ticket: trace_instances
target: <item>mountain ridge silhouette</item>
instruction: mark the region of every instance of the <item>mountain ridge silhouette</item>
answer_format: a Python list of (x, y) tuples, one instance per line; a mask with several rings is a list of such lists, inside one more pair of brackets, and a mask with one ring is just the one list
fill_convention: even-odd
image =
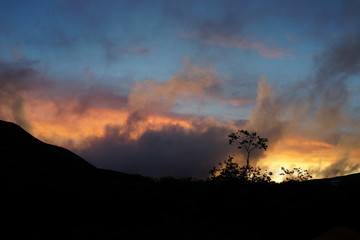
[(89, 190), (100, 182), (103, 184), (112, 184), (112, 182), (130, 182), (145, 181), (149, 179), (139, 175), (129, 174), (98, 168), (88, 162), (68, 149), (54, 145), (46, 143), (36, 138), (18, 125), (14, 123), (0, 120), (0, 179), (21, 188), (27, 187), (46, 186), (49, 188), (59, 187), (63, 189), (71, 188), (86, 184)]
[(43, 142), (36, 138), (16, 124), (0, 120), (0, 150), (2, 154), (5, 154), (5, 157), (16, 160), (27, 158), (32, 158), (31, 161), (35, 162), (40, 161), (44, 164), (49, 164), (50, 169), (52, 167), (50, 164), (56, 164), (56, 167), (62, 167), (62, 164), (74, 170), (93, 170), (97, 168), (67, 149)]

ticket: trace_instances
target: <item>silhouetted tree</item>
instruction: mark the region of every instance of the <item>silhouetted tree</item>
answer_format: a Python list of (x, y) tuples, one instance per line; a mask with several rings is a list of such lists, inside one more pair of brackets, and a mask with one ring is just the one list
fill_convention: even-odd
[(283, 172), (279, 174), (282, 175), (283, 175), (285, 179), (282, 181), (287, 182), (293, 181), (300, 182), (306, 181), (311, 179), (312, 177), (307, 170), (304, 170), (299, 167), (297, 168), (293, 168), (292, 170), (286, 169), (283, 166), (281, 169)]
[(271, 182), (272, 180), (271, 178), (272, 172), (268, 172), (267, 170), (263, 173), (261, 173), (261, 168), (257, 167), (256, 168), (249, 166), (244, 166), (240, 167), (237, 162), (232, 161), (235, 159), (231, 156), (226, 160), (222, 163), (220, 162), (218, 168), (214, 167), (210, 172), (210, 180), (231, 181), (238, 180), (247, 182), (258, 183)]
[(212, 170), (210, 170), (210, 178), (213, 179), (219, 179), (223, 180), (230, 179), (236, 179), (240, 177), (240, 169), (238, 163), (234, 162), (233, 161), (234, 158), (231, 156), (229, 156), (227, 160), (225, 160), (222, 164), (220, 161), (219, 165), (219, 169), (214, 166)]
[(251, 152), (255, 150), (256, 149), (260, 149), (266, 150), (268, 146), (267, 145), (268, 139), (266, 138), (262, 138), (258, 136), (256, 132), (249, 133), (247, 130), (238, 130), (238, 131), (229, 135), (228, 134), (229, 140), (229, 145), (234, 144), (238, 145), (238, 148), (243, 150), (247, 153), (246, 160), (246, 168), (249, 169), (250, 167), (250, 162), (249, 164), (250, 156)]

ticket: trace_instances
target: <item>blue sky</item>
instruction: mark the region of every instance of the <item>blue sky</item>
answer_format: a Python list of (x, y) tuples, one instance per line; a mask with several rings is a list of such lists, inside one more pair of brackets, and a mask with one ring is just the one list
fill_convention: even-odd
[[(289, 3), (285, 1), (96, 1), (1, 1), (2, 50), (5, 60), (12, 61), (16, 54), (30, 60), (39, 61), (39, 65), (56, 74), (76, 74), (86, 67), (99, 76), (108, 75), (118, 76), (131, 75), (135, 81), (150, 78), (166, 79), (182, 66), (183, 59), (188, 57), (196, 64), (212, 64), (217, 71), (233, 79), (240, 75), (246, 76), (251, 81), (257, 81), (258, 76), (265, 75), (270, 79), (287, 81), (296, 80), (310, 72), (314, 55), (320, 52), (328, 44), (355, 28), (356, 22), (347, 21), (344, 12), (347, 1), (305, 1)], [(257, 47), (237, 46), (229, 42), (242, 39), (250, 44), (256, 43), (263, 46)], [(261, 49), (283, 51), (278, 56), (269, 54), (265, 56), (260, 53)], [(209, 43), (216, 36), (228, 37), (228, 41)]]
[[(120, 76), (128, 74), (133, 76), (136, 81), (151, 78), (166, 79), (182, 66), (183, 59), (187, 57), (199, 64), (211, 64), (220, 72), (232, 78), (238, 75), (254, 75), (255, 79), (262, 74), (270, 78), (287, 77), (290, 81), (310, 72), (314, 55), (322, 51), (325, 44), (334, 41), (342, 35), (355, 30), (357, 23), (349, 20), (344, 15), (344, 9), (348, 7), (347, 1), (301, 1), (290, 3), (286, 1), (83, 1), (79, 0), (61, 1), (6, 1), (1, 2), (1, 25), (3, 32), (1, 39), (4, 59), (11, 61), (16, 53), (27, 59), (39, 61), (41, 66), (45, 66), (55, 73), (78, 73), (82, 68), (87, 67), (100, 76), (104, 74)], [(221, 43), (215, 40), (213, 44), (206, 42), (211, 40), (213, 35), (226, 37), (234, 41), (242, 39), (248, 42), (261, 44), (261, 47), (244, 47), (231, 45), (230, 41)], [(261, 55), (260, 48), (283, 51), (279, 56)]]
[[(289, 120), (290, 110), (305, 104), (309, 115), (303, 117), (305, 122), (321, 116), (330, 109), (336, 109), (348, 115), (339, 117), (341, 127), (335, 126), (334, 132), (352, 128), (344, 118), (356, 122), (359, 117), (359, 58), (360, 21), (359, 17), (360, 3), (355, 0), (327, 1), (323, 0), (301, 1), (271, 0), (267, 1), (229, 0), (190, 1), (94, 0), (2, 0), (0, 4), (0, 61), (3, 75), (1, 87), (8, 86), (2, 96), (21, 92), (20, 99), (35, 98), (50, 101), (73, 101), (82, 106), (108, 106), (122, 111), (131, 112), (129, 100), (135, 93), (156, 105), (150, 107), (154, 114), (185, 119), (189, 117), (212, 118), (220, 123), (233, 122), (249, 122), (259, 106), (259, 82), (264, 81), (270, 86), (273, 92), (275, 107), (284, 109), (281, 118)], [(3, 109), (13, 109), (0, 111), (0, 117), (10, 120), (20, 119), (13, 108), (4, 103), (16, 105), (15, 99), (4, 101)], [(25, 86), (9, 82), (8, 72), (24, 76), (21, 81)], [(167, 105), (155, 100), (157, 94), (171, 103)], [(65, 104), (57, 112), (69, 112)], [(317, 89), (324, 86), (317, 97)], [(28, 71), (33, 73), (31, 79), (27, 75)], [(138, 90), (149, 92), (150, 97)], [(326, 108), (328, 102), (334, 104)], [(208, 77), (208, 81), (200, 81)]]

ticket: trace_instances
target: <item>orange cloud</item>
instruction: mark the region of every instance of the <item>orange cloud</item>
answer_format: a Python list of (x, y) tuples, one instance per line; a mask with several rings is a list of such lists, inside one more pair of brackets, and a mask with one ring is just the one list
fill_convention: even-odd
[(137, 83), (129, 93), (129, 107), (130, 111), (146, 114), (148, 112), (152, 112), (163, 113), (169, 111), (172, 107), (176, 100), (184, 100), (192, 96), (201, 97), (205, 97), (207, 93), (223, 81), (222, 80), (211, 67), (204, 68), (194, 65), (187, 59), (184, 60), (184, 70), (176, 72), (169, 80), (165, 81), (151, 80), (147, 80)]
[(36, 99), (29, 100), (26, 110), (27, 112), (27, 118), (33, 128), (31, 130), (33, 134), (41, 139), (64, 146), (72, 145), (77, 146), (81, 145), (83, 140), (89, 137), (101, 137), (104, 133), (104, 127), (107, 125), (123, 125), (126, 121), (128, 113), (123, 110), (117, 110), (98, 107), (92, 107), (85, 112), (80, 114), (70, 110), (72, 105), (75, 105), (76, 103), (64, 100), (61, 104), (68, 107), (68, 111), (63, 111), (60, 115), (59, 110), (58, 102), (47, 101)]
[[(129, 111), (122, 109), (109, 109), (101, 107), (93, 107), (89, 109), (84, 113), (78, 114), (77, 112), (69, 111), (58, 115), (56, 103), (50, 101), (46, 102), (34, 99), (29, 101), (27, 108), (27, 117), (32, 127), (31, 131), (35, 136), (52, 143), (68, 147), (77, 148), (81, 148), (87, 138), (94, 137), (104, 137), (106, 126), (120, 126), (119, 135), (127, 131), (127, 121), (130, 114)], [(137, 124), (137, 128), (133, 131), (129, 133), (129, 138), (136, 139), (140, 137), (144, 132), (151, 131), (159, 131), (165, 127), (170, 126), (179, 126), (185, 129), (191, 129), (192, 125), (189, 121), (158, 115), (150, 115)], [(76, 103), (62, 102), (71, 109), (71, 105)]]

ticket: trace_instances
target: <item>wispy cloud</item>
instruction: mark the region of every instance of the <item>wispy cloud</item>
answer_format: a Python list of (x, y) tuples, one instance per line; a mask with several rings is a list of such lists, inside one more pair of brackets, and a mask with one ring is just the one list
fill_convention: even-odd
[[(322, 169), (317, 172), (318, 176), (323, 176), (327, 177), (359, 170), (357, 149), (359, 145), (360, 133), (358, 126), (360, 120), (349, 111), (350, 104), (349, 99), (348, 83), (351, 76), (357, 75), (360, 71), (359, 36), (347, 36), (337, 43), (329, 46), (320, 54), (314, 57), (315, 65), (314, 72), (306, 79), (301, 88), (298, 83), (294, 86), (287, 88), (287, 91), (276, 93), (268, 82), (264, 78), (259, 81), (258, 97), (256, 105), (249, 118), (246, 128), (258, 131), (271, 139), (272, 148), (271, 153), (267, 156), (268, 162), (276, 156), (282, 161), (292, 164), (318, 164)], [(290, 139), (303, 139), (295, 144), (288, 144)], [(317, 151), (315, 155), (312, 147), (316, 147)]]
[(149, 55), (151, 52), (150, 48), (139, 45), (131, 46), (132, 45), (128, 46), (127, 47), (111, 41), (108, 40), (101, 43), (103, 46), (105, 54), (106, 59), (110, 62), (117, 61), (121, 59), (126, 55), (135, 55), (133, 56)]
[(186, 33), (181, 36), (185, 38), (190, 38), (197, 39), (205, 43), (210, 45), (214, 45), (226, 48), (234, 48), (248, 50), (253, 50), (257, 52), (261, 56), (267, 58), (283, 58), (288, 57), (293, 58), (290, 49), (286, 48), (272, 47), (258, 41), (251, 41), (245, 38), (215, 34), (211, 34), (206, 36), (205, 38), (199, 34), (195, 33)]

